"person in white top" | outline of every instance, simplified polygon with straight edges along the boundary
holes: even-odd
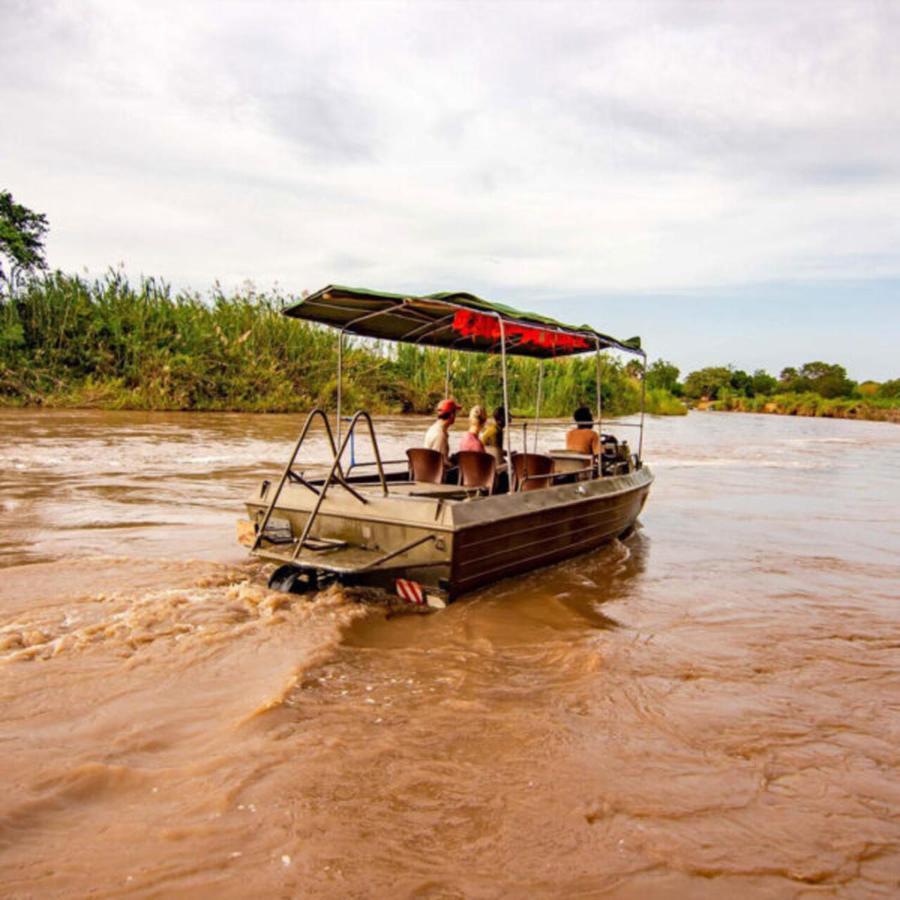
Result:
[[[437,408],[437,417],[426,433],[424,443],[425,448],[435,450],[442,454],[446,467],[451,465],[448,434],[449,429],[454,424],[457,412],[461,407],[454,399],[450,398],[441,401]]]

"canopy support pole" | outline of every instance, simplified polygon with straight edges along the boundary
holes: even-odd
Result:
[[[602,439],[602,402],[601,379],[601,349],[599,340],[596,340],[596,408],[598,428]]]
[[[451,351],[448,347],[446,351],[446,361],[445,384],[444,398],[450,398],[450,386],[451,364]]]
[[[643,361],[642,374],[641,409],[638,454],[638,462],[642,463],[642,451],[644,430],[645,408],[646,388],[647,366],[647,358],[646,353],[642,353]]]
[[[336,442],[339,447],[341,443],[342,422],[341,420],[342,404],[343,347],[344,333],[344,329],[341,329],[338,336],[337,382],[336,393],[336,432],[337,438]]]
[[[536,404],[535,423],[533,448],[533,452],[537,454],[538,440],[538,435],[540,420],[540,413],[542,397],[542,385],[544,373],[544,360],[540,358],[539,367]]]
[[[504,322],[502,317],[497,313],[497,319],[499,323],[501,343],[501,360],[504,415],[504,434],[509,436],[509,400],[507,370],[506,347],[506,342]],[[527,446],[523,440],[523,451],[527,453]]]
[[[378,310],[357,317],[348,322],[340,329],[338,343],[337,379],[336,400],[336,413],[337,419],[336,423],[337,445],[340,447],[342,427],[341,419],[342,403],[343,345],[344,333],[350,328],[358,323],[402,307],[406,305],[408,301],[404,300],[396,303],[387,310]]]

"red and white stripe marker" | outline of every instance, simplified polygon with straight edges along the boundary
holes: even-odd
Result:
[[[397,594],[403,599],[408,602],[422,605],[425,601],[424,592],[421,585],[414,581],[399,578],[395,580],[395,586]]]

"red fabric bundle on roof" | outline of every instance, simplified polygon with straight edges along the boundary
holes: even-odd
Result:
[[[518,343],[569,352],[590,349],[591,345],[585,337],[507,322],[505,326],[505,335],[508,341],[514,340]],[[454,315],[453,329],[463,337],[480,338],[492,342],[499,342],[501,337],[500,321],[495,317],[468,310],[458,310]]]

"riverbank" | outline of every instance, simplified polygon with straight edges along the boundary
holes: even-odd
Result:
[[[828,399],[814,393],[784,394],[770,396],[742,397],[736,396],[696,405],[698,409],[795,416],[892,422],[900,424],[900,400],[890,400],[850,398]]]
[[[31,281],[14,300],[0,301],[0,406],[153,411],[301,412],[316,406],[333,409],[336,401],[337,343],[335,330],[283,317],[281,308],[297,299],[274,292],[262,294],[250,287],[228,295],[216,290],[209,296],[172,292],[165,282],[145,278],[136,286],[115,271],[93,282],[59,272]],[[478,402],[490,410],[503,402],[499,357],[439,350],[410,345],[348,339],[343,358],[343,408],[364,408],[378,414],[431,413],[443,395],[449,367],[451,392],[467,407]],[[569,417],[577,406],[596,402],[596,362],[592,356],[560,359],[544,369],[541,410],[548,416]],[[610,416],[638,412],[642,401],[639,373],[608,353],[602,356],[602,400]],[[516,415],[533,415],[540,364],[535,358],[512,357],[508,363],[509,405]],[[646,411],[663,416],[686,413],[684,404],[665,389],[649,385]]]
[[[160,395],[152,385],[129,387],[119,379],[99,382],[89,378],[77,384],[60,383],[56,389],[32,390],[25,386],[6,394],[0,394],[0,408],[15,409],[54,409],[153,412],[220,412],[270,414],[307,412],[318,403],[303,393],[296,396],[287,396],[282,392],[249,398],[244,397],[228,398],[201,404],[182,403],[177,398]],[[688,408],[683,402],[666,391],[647,390],[646,411],[648,415],[671,416],[687,416]],[[364,405],[372,414],[388,416],[430,414],[434,406],[418,408],[408,403],[387,403],[376,394]],[[638,413],[641,408],[633,403],[610,402],[604,405],[604,412],[613,417]],[[464,385],[459,385],[451,391],[465,406],[475,394]],[[536,413],[533,405],[510,406],[514,417],[532,417]],[[563,407],[557,402],[546,415],[551,418],[568,419]],[[16,380],[16,372],[0,372],[0,381],[8,385]],[[334,405],[334,398],[329,398],[325,406]]]

